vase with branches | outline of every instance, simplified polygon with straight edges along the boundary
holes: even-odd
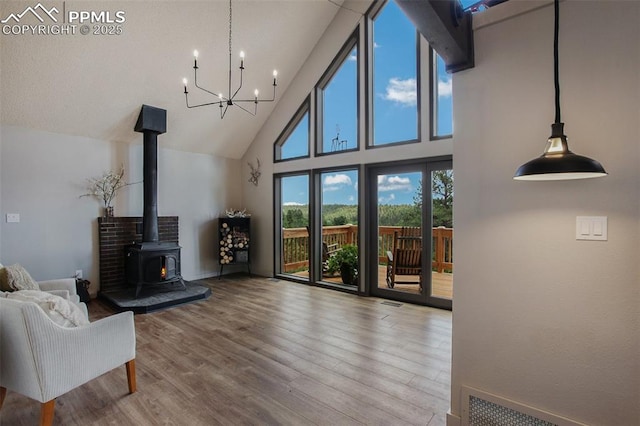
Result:
[[[87,180],[87,185],[88,193],[81,195],[81,197],[93,197],[102,201],[104,205],[106,217],[113,217],[113,209],[112,202],[118,191],[124,187],[132,184],[124,181],[124,165],[122,165],[118,171],[108,171],[103,173],[102,176],[89,178]]]

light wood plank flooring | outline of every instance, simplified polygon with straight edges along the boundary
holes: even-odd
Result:
[[[341,425],[355,424],[414,425],[445,425],[445,412],[449,409],[451,328],[451,312],[409,304],[391,306],[381,299],[360,297],[335,291],[276,280],[237,276],[228,278],[207,280],[213,291],[211,299],[159,312],[136,316],[138,393],[128,395],[124,365],[56,399],[55,425],[226,425],[230,424]],[[0,425],[36,425],[39,415],[40,403],[9,391],[0,415]],[[89,306],[92,321],[112,313],[98,301],[92,301]]]

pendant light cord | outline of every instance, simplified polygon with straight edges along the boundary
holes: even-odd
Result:
[[[554,71],[555,93],[555,123],[561,123],[560,96],[559,73],[559,64],[558,66],[559,58],[558,48],[559,20],[559,0],[554,0],[555,21],[554,22]]]
[[[228,87],[228,95],[230,100],[232,96],[231,90],[232,66],[232,7],[231,0],[229,0],[229,64]]]

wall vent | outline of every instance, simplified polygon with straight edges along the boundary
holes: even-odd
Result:
[[[585,426],[584,424],[510,400],[469,387],[462,386],[462,425],[477,426]]]

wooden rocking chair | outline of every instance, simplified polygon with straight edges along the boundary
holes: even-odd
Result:
[[[420,227],[404,227],[400,230],[395,230],[394,235],[393,246],[392,251],[387,251],[387,271],[386,280],[389,288],[394,288],[395,284],[418,284],[421,293],[422,291],[422,231]],[[419,276],[419,281],[403,279],[404,276]]]

